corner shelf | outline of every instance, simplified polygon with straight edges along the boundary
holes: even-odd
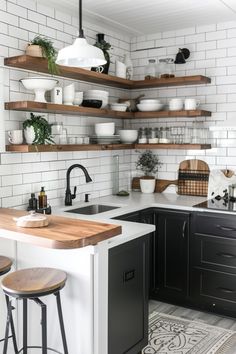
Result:
[[[104,109],[100,109],[87,107],[68,105],[50,103],[46,103],[31,101],[17,101],[13,102],[5,102],[5,110],[28,111],[33,111],[45,113],[54,113],[68,115],[75,115],[103,117],[114,118],[123,119],[121,118],[129,119],[133,118],[133,112],[123,112]]]
[[[58,66],[59,70],[59,76],[93,83],[126,89],[142,89],[158,87],[189,85],[207,84],[211,82],[211,79],[205,76],[200,75],[188,76],[184,77],[162,78],[158,78],[150,80],[131,80],[123,79],[118,77],[95,72],[79,68],[60,66]],[[34,71],[41,73],[48,73],[47,61],[45,58],[41,58],[24,55],[10,57],[4,59],[4,65],[11,67]]]
[[[173,149],[196,150],[211,149],[211,144],[88,144],[76,145],[69,145],[6,145],[6,151],[11,152],[31,153],[32,152],[52,152],[75,151],[91,151],[112,150],[119,150],[142,149]]]
[[[50,103],[46,103],[31,101],[18,101],[14,102],[5,102],[5,110],[28,111],[33,111],[45,113],[55,113],[59,114],[72,115],[91,116],[112,118],[123,119],[137,119],[160,118],[188,117],[211,116],[211,112],[204,110],[192,110],[170,111],[141,112],[123,112],[105,109],[100,109],[87,107],[67,105]]]

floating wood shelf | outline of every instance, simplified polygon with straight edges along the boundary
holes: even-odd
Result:
[[[45,113],[55,113],[59,114],[89,116],[103,117],[123,119],[136,119],[155,118],[188,117],[211,116],[211,112],[203,110],[192,110],[170,111],[144,112],[122,112],[104,109],[100,109],[78,106],[66,105],[50,103],[46,103],[31,101],[18,101],[14,102],[9,102],[5,103],[5,110],[28,111],[33,111]]]
[[[149,80],[131,80],[123,79],[118,77],[90,71],[84,69],[71,67],[59,66],[59,76],[83,81],[92,82],[97,84],[104,85],[126,89],[142,89],[158,87],[176,86],[187,85],[207,84],[211,82],[210,78],[200,75],[182,77],[164,78],[160,78]],[[33,57],[25,55],[10,57],[4,59],[4,64],[7,66],[23,69],[30,71],[35,71],[41,73],[48,73],[47,60],[43,58]]]
[[[132,149],[134,148],[134,144],[83,144],[79,145],[75,144],[72,144],[68,145],[7,145],[6,147],[6,151],[13,152],[20,152],[24,153],[31,152],[52,152],[73,151],[91,151],[112,150]]]
[[[28,111],[33,111],[45,113],[54,113],[68,115],[73,115],[90,116],[101,117],[116,118],[123,119],[121,118],[129,119],[133,118],[133,112],[123,112],[104,109],[100,109],[87,107],[68,105],[50,103],[46,103],[31,101],[18,101],[14,102],[9,102],[5,103],[5,110]]]
[[[164,143],[166,144],[135,144],[135,148],[138,149],[173,149],[190,150],[202,150],[211,149],[211,145],[209,144],[168,144]]]
[[[6,145],[6,151],[11,152],[19,152],[23,153],[36,152],[51,152],[74,151],[91,151],[112,150],[116,150],[139,149],[175,149],[196,150],[211,149],[211,144],[88,144],[76,145],[69,145]]]
[[[194,117],[207,116],[211,116],[211,112],[210,111],[202,110],[181,110],[179,111],[165,111],[145,112],[135,112],[133,118],[137,119],[154,118],[165,118],[184,117]]]

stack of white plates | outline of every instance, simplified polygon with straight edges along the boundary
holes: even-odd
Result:
[[[145,112],[146,111],[160,111],[164,106],[159,99],[144,99],[139,101],[141,102],[140,103],[136,105],[140,112],[141,111]]]
[[[104,136],[100,136],[94,135],[90,137],[90,139],[91,143],[98,144],[111,144],[120,143],[120,136],[118,135]]]

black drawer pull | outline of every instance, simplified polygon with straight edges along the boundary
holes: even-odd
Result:
[[[219,225],[217,225],[217,229],[218,228],[224,231],[236,231],[236,229],[235,228],[231,228]]]
[[[232,254],[227,253],[223,253],[219,252],[221,253],[217,253],[217,255],[222,257],[230,259],[228,258],[236,258],[236,256]]]
[[[184,221],[183,224],[182,233],[182,237],[185,238],[185,231],[187,223],[187,221]]]
[[[123,281],[126,282],[130,281],[131,280],[135,277],[135,270],[130,270],[123,273]]]
[[[217,289],[224,293],[233,293],[236,291],[231,289],[220,287],[218,287]]]

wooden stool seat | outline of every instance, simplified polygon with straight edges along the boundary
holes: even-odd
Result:
[[[11,259],[8,259],[10,258],[4,256],[0,256],[0,275],[2,275],[6,273],[11,269],[12,263]]]
[[[42,296],[54,293],[64,287],[67,277],[66,273],[60,270],[52,268],[29,268],[16,271],[8,275],[3,279],[2,284],[3,291],[13,297],[35,297]]]

